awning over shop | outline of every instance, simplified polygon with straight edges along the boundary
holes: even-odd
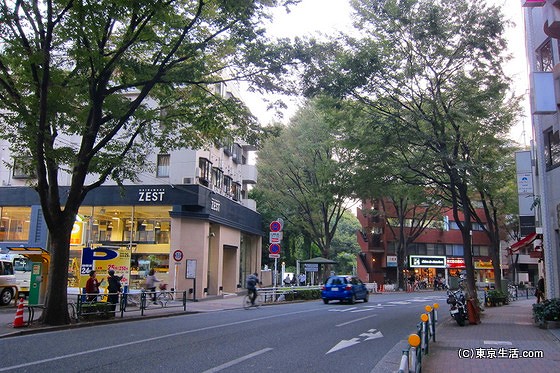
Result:
[[[537,233],[531,233],[531,234],[525,237],[519,241],[510,246],[509,249],[510,253],[516,252],[517,251],[528,245],[533,243],[538,237]]]

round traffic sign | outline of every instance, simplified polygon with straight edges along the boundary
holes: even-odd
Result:
[[[280,252],[280,245],[275,243],[274,243],[269,246],[269,250],[271,254],[279,254]]]
[[[183,258],[183,252],[180,250],[176,250],[173,252],[173,256],[174,260],[178,262],[182,260]]]
[[[270,223],[270,230],[273,232],[277,232],[281,231],[282,227],[281,223],[278,221],[274,221]]]

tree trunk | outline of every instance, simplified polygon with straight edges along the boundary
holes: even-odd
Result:
[[[71,227],[68,230],[62,229],[50,233],[49,242],[50,261],[49,266],[49,271],[47,275],[49,292],[46,294],[45,307],[40,321],[44,324],[53,326],[69,324],[70,320],[67,307],[67,286],[69,259],[69,247]]]

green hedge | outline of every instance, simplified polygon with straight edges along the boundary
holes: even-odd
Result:
[[[81,304],[80,313],[81,318],[85,320],[97,319],[108,318],[114,315],[113,311],[111,309],[112,305],[106,302],[98,302],[96,303],[85,303]]]
[[[292,290],[294,291],[284,293],[285,301],[306,300],[311,300],[320,299],[321,297],[321,290],[317,289],[298,289],[296,290]]]

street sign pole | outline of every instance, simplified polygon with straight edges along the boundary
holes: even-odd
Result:
[[[273,287],[276,288],[277,284],[277,270],[278,272],[277,265],[278,259],[276,258],[274,258],[274,272]]]

